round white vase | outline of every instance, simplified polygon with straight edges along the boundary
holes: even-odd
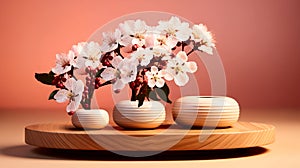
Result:
[[[109,122],[109,117],[108,112],[102,109],[92,109],[88,110],[82,109],[78,109],[72,116],[72,123],[76,128],[83,129],[101,129],[107,126]]]
[[[165,108],[164,105],[159,102],[155,101],[145,101],[141,107],[138,107],[138,101],[123,100],[123,101],[118,102],[115,106],[113,112],[113,119],[116,124],[123,128],[128,129],[151,129],[159,127],[165,120],[166,116]]]
[[[173,106],[172,111],[173,117],[177,124],[184,126],[192,127],[204,127],[202,126],[211,127],[227,127],[231,126],[238,121],[240,109],[238,103],[233,98],[221,96],[185,96],[187,97],[182,97],[176,100]]]

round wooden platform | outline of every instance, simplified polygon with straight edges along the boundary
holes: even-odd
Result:
[[[275,138],[275,130],[274,126],[260,123],[244,122],[238,122],[229,128],[215,129],[210,130],[192,129],[190,130],[181,128],[175,125],[166,126],[166,125],[154,130],[124,130],[114,127],[107,127],[102,130],[77,130],[69,123],[54,123],[30,125],[25,128],[25,140],[27,144],[40,147],[63,149],[90,150],[130,151],[147,151],[170,150],[203,150],[222,149],[243,148],[259,146],[263,146],[274,142]]]

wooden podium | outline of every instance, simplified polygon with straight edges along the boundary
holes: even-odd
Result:
[[[124,130],[118,127],[109,126],[101,130],[77,130],[69,123],[49,123],[32,125],[25,127],[25,140],[27,144],[39,147],[62,149],[87,150],[116,150],[120,151],[124,150],[131,151],[151,151],[162,150],[168,145],[174,143],[166,150],[173,151],[204,150],[225,149],[244,148],[262,146],[272,143],[275,139],[275,130],[274,126],[260,123],[244,122],[237,122],[232,127],[211,129],[185,129],[175,125],[164,125],[156,129],[150,130]]]

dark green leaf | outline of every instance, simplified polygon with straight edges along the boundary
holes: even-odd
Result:
[[[136,101],[137,99],[136,93],[135,89],[132,89],[131,100],[132,101]]]
[[[51,72],[50,70],[49,75],[53,75],[54,77],[55,74],[52,70]]]
[[[54,98],[55,94],[60,90],[55,90],[52,92],[51,93],[49,96],[48,100],[53,100],[51,99],[56,100]]]
[[[96,77],[100,77],[101,73],[106,69],[104,68],[103,68],[98,71],[97,72],[95,76]]]
[[[144,91],[145,95],[145,97],[146,97],[148,101],[150,101],[149,97],[150,93],[152,90],[146,83],[145,93]]]
[[[155,90],[151,90],[153,91],[150,91],[149,96],[149,98],[155,101],[160,101],[160,100],[157,96],[157,94]]]
[[[35,79],[44,84],[51,85],[53,85],[52,82],[54,79],[54,74],[52,73],[47,74],[49,73],[35,73]]]
[[[138,107],[142,106],[145,99],[145,94],[140,94],[137,96],[138,102]]]
[[[165,83],[163,87],[159,89],[162,89],[165,93],[168,97],[169,96],[170,90],[167,84]]]
[[[162,88],[156,88],[155,91],[162,100],[168,103],[172,103],[173,102],[169,99],[169,95],[170,91],[168,86],[167,85],[166,83]]]

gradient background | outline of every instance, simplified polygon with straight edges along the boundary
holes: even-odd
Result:
[[[300,18],[300,0],[198,0],[130,0],[126,1],[118,0],[18,0],[0,0],[0,56],[2,65],[0,67],[1,74],[0,91],[0,158],[2,167],[41,167],[45,168],[60,167],[128,167],[132,168],[139,167],[201,167],[246,167],[300,167],[299,157],[300,145],[299,140],[300,96]],[[121,161],[100,155],[99,159],[91,160],[87,154],[87,161],[75,154],[65,157],[54,156],[36,153],[36,148],[25,144],[24,139],[24,126],[40,122],[65,122],[70,120],[65,111],[65,104],[57,104],[56,102],[47,100],[49,93],[54,89],[39,83],[34,79],[34,72],[47,72],[55,63],[55,54],[68,51],[72,44],[87,40],[93,32],[106,23],[118,17],[135,12],[149,11],[150,10],[169,12],[181,16],[194,22],[206,24],[215,35],[217,42],[217,49],[222,58],[227,78],[228,94],[238,100],[242,108],[240,120],[273,124],[276,128],[276,142],[267,148],[265,153],[258,156],[240,157],[227,159],[205,160],[199,156],[199,160],[131,161]],[[210,94],[210,82],[204,68],[200,66],[198,79],[201,94]],[[96,92],[102,106],[110,110],[113,104],[111,99],[110,88],[106,87]]]
[[[153,10],[173,13],[188,19],[195,23],[204,23],[215,35],[217,43],[217,48],[223,62],[227,79],[228,95],[238,99],[242,108],[279,109],[300,109],[300,74],[299,70],[300,62],[300,18],[300,1],[296,0],[211,0],[204,1],[194,0],[175,1],[171,0],[151,0],[146,1],[138,0],[125,1],[77,0],[28,0],[24,1],[8,0],[0,0],[0,7],[0,46],[1,60],[0,109],[52,109],[56,112],[64,111],[66,105],[58,104],[53,101],[49,102],[47,98],[53,88],[38,83],[34,78],[34,72],[48,72],[55,63],[55,54],[68,51],[72,45],[78,42],[87,40],[95,30],[113,19],[130,13]],[[210,94],[209,80],[204,70],[202,75],[199,79],[201,93]],[[105,99],[99,100],[104,107],[109,108],[114,104],[109,96]],[[110,88],[106,88],[97,92],[98,96],[110,92]]]

